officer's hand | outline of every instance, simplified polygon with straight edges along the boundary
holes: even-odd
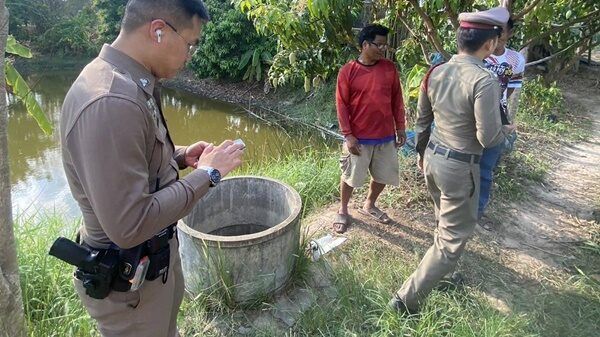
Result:
[[[186,166],[191,167],[197,168],[199,158],[205,149],[212,144],[202,141],[200,141],[188,146],[185,150],[184,161]]]
[[[230,140],[226,140],[218,146],[210,145],[205,148],[197,163],[197,167],[202,166],[208,166],[217,169],[221,175],[223,177],[242,164],[243,146],[242,144],[236,144]]]
[[[396,133],[396,147],[398,148],[404,145],[406,141],[406,134],[404,130],[397,130]]]
[[[349,135],[345,137],[346,141],[346,144],[350,153],[356,155],[360,155],[360,145],[357,138],[351,135]]]

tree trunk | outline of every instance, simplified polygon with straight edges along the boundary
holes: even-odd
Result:
[[[26,335],[18,267],[17,261],[16,246],[13,230],[11,193],[8,157],[7,123],[8,113],[6,99],[6,85],[4,71],[5,52],[8,30],[8,14],[4,0],[0,0],[0,120],[0,336],[21,337]]]

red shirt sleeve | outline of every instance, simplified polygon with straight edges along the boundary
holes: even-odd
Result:
[[[350,126],[350,104],[351,100],[350,85],[347,75],[347,67],[343,67],[338,74],[336,90],[336,104],[338,121],[341,133],[345,136],[352,134]]]
[[[392,112],[394,117],[396,130],[405,130],[405,112],[402,91],[398,74],[394,66],[394,82],[392,88]]]

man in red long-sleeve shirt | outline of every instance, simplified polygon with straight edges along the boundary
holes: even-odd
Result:
[[[361,47],[361,53],[358,58],[344,65],[338,74],[336,98],[338,119],[341,131],[345,138],[340,165],[342,170],[341,185],[341,206],[332,227],[338,233],[345,232],[349,223],[348,204],[354,188],[362,186],[369,172],[372,178],[368,195],[363,208],[358,211],[384,223],[389,223],[391,219],[374,204],[386,185],[399,185],[399,167],[397,153],[397,148],[405,143],[405,115],[400,82],[394,63],[384,58],[384,53],[387,48],[387,40],[388,28],[378,25],[368,25],[360,32],[358,41]]]

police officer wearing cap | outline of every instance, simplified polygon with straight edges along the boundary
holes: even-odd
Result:
[[[418,102],[418,116],[416,124],[417,150],[419,154],[419,167],[423,169],[427,187],[433,199],[437,224],[433,243],[416,269],[388,303],[390,307],[403,313],[416,313],[432,289],[447,275],[453,272],[467,241],[476,227],[480,177],[479,162],[484,147],[491,147],[505,141],[499,110],[499,86],[494,74],[486,69],[483,62],[495,49],[502,27],[508,19],[507,9],[495,8],[490,10],[474,13],[463,13],[459,14],[460,26],[457,32],[458,55],[454,55],[449,62],[433,67],[423,80]],[[435,118],[435,127],[431,133],[431,125]]]
[[[80,298],[92,318],[96,320],[100,334],[105,337],[177,337],[176,317],[183,297],[183,277],[174,227],[180,219],[188,214],[199,199],[224,176],[241,164],[242,146],[228,140],[217,146],[201,141],[188,146],[173,145],[161,107],[159,79],[174,77],[191,57],[197,46],[202,27],[210,19],[202,0],[130,0],[126,7],[119,36],[111,45],[104,45],[98,57],[85,67],[70,89],[63,104],[60,125],[63,164],[71,191],[82,212],[84,222],[80,232],[83,245],[109,256],[113,250],[128,262],[119,264],[118,277],[110,282],[110,291],[106,296],[90,290],[102,281],[89,270],[78,270],[74,284]],[[178,170],[189,167],[194,170],[179,179]],[[137,270],[146,270],[145,278],[139,278],[133,273]],[[138,252],[148,258],[150,264],[139,255],[133,256],[130,252]]]

